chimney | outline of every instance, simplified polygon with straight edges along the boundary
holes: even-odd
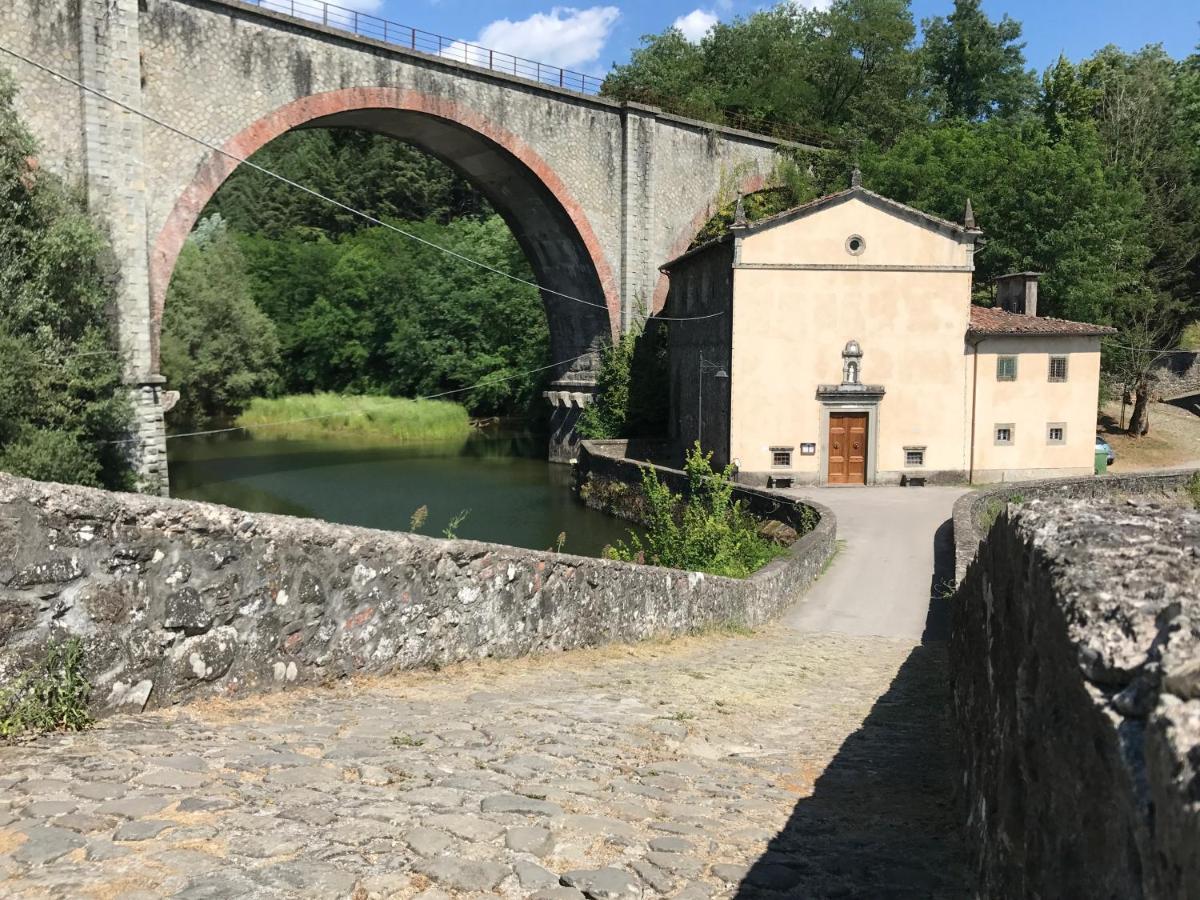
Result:
[[[1038,280],[1041,273],[1033,272],[1020,272],[995,277],[997,307],[1012,313],[1033,316],[1037,316]]]

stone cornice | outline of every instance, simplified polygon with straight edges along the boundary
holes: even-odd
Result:
[[[834,263],[755,263],[737,262],[733,269],[757,270],[843,271],[882,271],[974,273],[974,266],[880,264]]]

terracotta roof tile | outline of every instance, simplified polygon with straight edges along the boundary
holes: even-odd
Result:
[[[1021,315],[996,308],[990,308],[972,305],[968,334],[982,336],[1026,335],[1037,336],[1102,336],[1116,333],[1116,329],[1106,326],[1045,317]]]

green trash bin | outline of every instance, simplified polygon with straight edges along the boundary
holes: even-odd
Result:
[[[1106,474],[1108,463],[1108,455],[1106,450],[1097,450],[1095,453],[1095,475],[1101,475]]]

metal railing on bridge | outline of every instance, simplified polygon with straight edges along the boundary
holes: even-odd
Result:
[[[304,21],[348,32],[352,34],[484,69],[586,94],[598,94],[603,82],[601,78],[479,46],[462,40],[447,37],[318,0],[242,0],[250,4]]]
[[[319,0],[241,0],[252,5],[302,21],[340,30],[357,36],[380,41],[401,48],[587,95],[600,95],[603,78],[524,58],[402,24]],[[727,111],[721,113],[722,125],[799,143],[821,146],[830,143],[826,138],[767,120]],[[661,105],[670,112],[670,103]]]

